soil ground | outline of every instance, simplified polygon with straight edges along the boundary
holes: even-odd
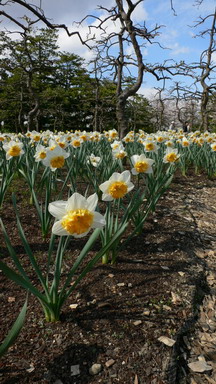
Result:
[[[216,287],[215,283],[216,267],[216,180],[210,180],[204,175],[195,175],[191,173],[188,177],[176,176],[170,188],[158,203],[155,213],[148,218],[142,234],[134,238],[118,256],[117,265],[103,265],[99,262],[80,284],[64,306],[61,321],[54,323],[48,323],[44,320],[42,311],[35,298],[29,297],[27,318],[23,329],[16,342],[0,362],[0,382],[6,384],[22,383],[61,384],[116,384],[133,384],[216,383],[216,355],[215,350],[216,336],[215,301]],[[30,244],[40,264],[45,266],[48,246],[47,241],[42,241],[36,213],[33,207],[29,209],[27,193],[22,189],[16,191],[21,221]],[[11,282],[0,272],[1,279],[0,284],[1,311],[0,318],[1,328],[0,341],[4,338],[18,314],[25,300],[26,292]],[[1,215],[17,254],[33,280],[37,283],[20,240],[17,234],[15,217],[11,203],[11,197],[7,195]],[[71,266],[71,253],[75,258],[86,242],[82,240],[73,240],[70,246],[70,252],[65,254],[64,265],[65,273]],[[0,253],[6,263],[12,265],[1,235]],[[96,363],[101,364],[101,371],[93,376],[88,370]],[[172,346],[166,345],[167,337],[175,342]],[[199,362],[198,367],[189,368],[192,362]],[[78,304],[75,309],[71,309],[70,304]]]

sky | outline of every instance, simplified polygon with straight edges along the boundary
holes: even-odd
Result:
[[[195,25],[200,16],[204,18],[208,15],[214,13],[216,5],[216,0],[204,0],[200,7],[194,4],[196,0],[173,0],[174,13],[170,5],[170,0],[144,0],[138,6],[133,14],[133,20],[137,23],[144,24],[149,30],[153,29],[156,25],[161,26],[159,35],[156,40],[159,44],[152,44],[148,43],[142,48],[142,52],[144,63],[163,63],[164,60],[173,60],[177,62],[183,61],[187,63],[198,62],[202,51],[208,47],[209,37],[201,38],[195,37],[199,32],[205,29],[209,26],[209,22],[196,29]],[[97,8],[100,5],[106,8],[110,8],[115,4],[114,0],[60,0],[31,0],[31,4],[41,5],[47,18],[54,23],[63,23],[67,25],[70,31],[77,30],[77,25],[73,22],[80,21],[87,15],[96,15],[102,18],[106,17],[106,12]],[[61,50],[77,54],[82,57],[88,62],[94,56],[94,52],[81,44],[78,38],[74,36],[68,38],[64,30],[60,30],[58,42]],[[157,82],[152,75],[145,74],[143,84],[139,92],[147,97],[149,97],[155,93],[155,88],[162,87],[162,82]],[[23,8],[12,4],[9,8],[11,16],[17,18],[23,16]],[[88,31],[88,24],[96,21],[92,19],[83,20],[82,26],[79,30],[84,39]],[[6,27],[10,30],[17,30],[17,27],[11,22],[2,19],[0,26],[2,30]],[[108,31],[118,30],[118,25],[108,22],[107,27]],[[185,77],[180,79],[184,84],[189,84],[189,81]],[[130,45],[126,50],[129,55],[132,51]],[[216,51],[212,57],[216,65]],[[171,82],[166,84],[169,87],[173,86]],[[100,31],[94,30],[98,37]],[[0,6],[0,8],[6,9],[6,7]],[[159,45],[164,46],[163,50]],[[174,81],[179,80],[174,77]]]

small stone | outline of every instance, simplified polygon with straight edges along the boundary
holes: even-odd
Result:
[[[80,366],[78,365],[72,365],[71,368],[71,376],[75,376],[80,374]]]
[[[142,314],[142,315],[147,316],[151,315],[150,314],[150,311],[149,310],[145,310]]]
[[[172,347],[176,342],[176,341],[172,339],[165,336],[162,336],[158,338],[158,342],[159,341],[170,347]]]
[[[114,274],[108,274],[109,279],[110,278],[113,278],[114,276]]]
[[[133,323],[135,326],[141,325],[139,324],[142,324],[142,321],[140,320],[138,320]]]
[[[78,304],[70,304],[69,307],[71,309],[76,309],[78,306]]]
[[[121,287],[125,286],[125,283],[117,283],[118,288],[119,287]]]
[[[106,362],[105,364],[107,368],[111,367],[115,362],[115,360],[111,359],[107,361]]]
[[[100,372],[102,371],[102,365],[98,363],[96,363],[92,365],[89,370],[90,375],[96,375]]]
[[[197,372],[201,373],[207,371],[209,371],[213,369],[212,366],[208,365],[205,361],[198,361],[190,363],[189,362],[188,366],[193,372]]]
[[[170,306],[164,305],[163,306],[163,310],[171,311],[172,309]]]
[[[58,379],[53,383],[56,384],[62,384],[64,383],[60,380]]]
[[[180,271],[178,273],[181,277],[185,275],[185,273]]]

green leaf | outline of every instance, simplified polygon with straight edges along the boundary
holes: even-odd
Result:
[[[0,268],[3,272],[9,279],[13,281],[20,286],[21,286],[24,288],[28,291],[29,291],[45,303],[47,303],[47,302],[44,295],[41,294],[29,281],[24,279],[23,277],[18,274],[12,269],[6,265],[6,264],[1,261],[0,262]]]
[[[12,345],[18,336],[24,324],[26,315],[27,307],[27,297],[26,300],[23,306],[21,311],[12,327],[3,342],[0,346],[0,357],[4,355],[3,354],[7,352],[8,348]]]

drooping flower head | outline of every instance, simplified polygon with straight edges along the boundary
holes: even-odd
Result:
[[[135,175],[139,174],[140,173],[145,173],[150,174],[148,173],[153,173],[152,165],[154,162],[155,161],[147,157],[143,154],[140,155],[133,155],[131,158],[132,163],[134,167],[133,169],[132,167],[132,174]]]
[[[102,228],[105,224],[105,220],[103,216],[99,213],[95,211],[98,201],[98,197],[96,193],[86,198],[80,194],[76,192],[66,201],[57,201],[49,204],[49,211],[57,220],[54,224],[52,228],[52,233],[61,236],[66,236],[71,235],[77,238],[85,237],[92,228]]]
[[[132,184],[130,180],[131,176],[130,171],[127,170],[121,173],[114,172],[113,174],[109,179],[109,180],[103,183],[99,186],[100,190],[103,192],[102,199],[104,201],[113,201],[111,200],[122,198],[129,192],[134,188],[134,184]]]

